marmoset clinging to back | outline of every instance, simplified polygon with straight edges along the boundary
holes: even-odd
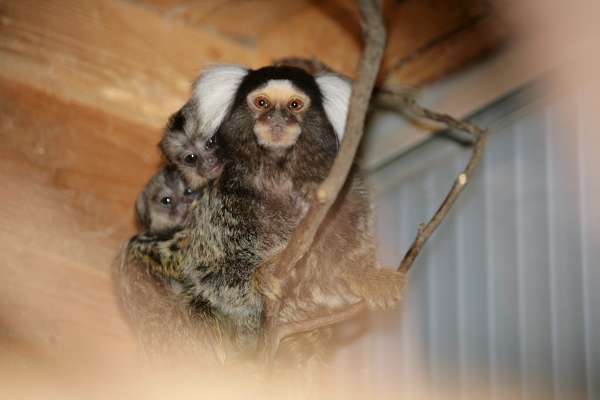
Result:
[[[121,303],[146,355],[174,358],[179,359],[189,357],[199,358],[206,361],[211,354],[216,355],[211,347],[219,335],[218,325],[206,320],[192,319],[187,307],[178,296],[181,291],[183,276],[179,267],[178,248],[179,242],[171,241],[168,248],[162,248],[165,238],[172,238],[176,235],[185,236],[182,228],[190,207],[198,193],[187,186],[180,172],[172,165],[168,165],[151,178],[136,200],[136,211],[142,232],[130,240],[117,262],[114,272],[114,277]]]
[[[183,224],[189,210],[190,206],[197,195],[197,191],[192,190],[185,182],[181,173],[172,165],[168,165],[151,178],[144,189],[140,194],[136,202],[136,211],[139,223],[144,232],[155,234],[157,233],[180,228]]]
[[[180,171],[191,188],[196,190],[202,187],[210,180],[219,176],[222,170],[222,165],[215,153],[215,145],[216,141],[214,135],[216,128],[207,124],[203,124],[198,116],[199,112],[199,105],[194,96],[189,102],[184,105],[181,109],[170,117],[166,131],[160,143],[160,147],[166,159]]]
[[[129,262],[145,264],[149,272],[166,283],[170,283],[174,289],[179,287],[179,283],[183,278],[183,271],[179,267],[178,250],[184,241],[186,234],[183,230],[184,223],[193,202],[198,195],[198,191],[192,190],[185,182],[182,175],[176,167],[170,164],[166,166],[151,178],[144,189],[140,194],[136,202],[136,211],[142,232],[130,240],[127,252]],[[168,249],[160,246],[164,243],[156,239],[172,238],[176,236],[181,240],[176,243],[169,243]]]
[[[186,232],[181,231],[184,219],[192,201],[209,180],[216,178],[222,172],[222,165],[215,153],[215,128],[209,124],[202,124],[199,115],[200,109],[196,98],[192,97],[182,108],[170,117],[162,139],[159,145],[169,164],[164,171],[155,176],[140,195],[136,204],[137,213],[143,229],[142,233],[130,240],[128,252],[131,263],[135,260],[145,263],[150,272],[164,279],[181,279],[182,271],[179,267],[179,253],[175,251],[185,239]],[[171,243],[165,248],[163,240],[176,234],[177,244]]]

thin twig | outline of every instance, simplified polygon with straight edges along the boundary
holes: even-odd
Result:
[[[354,317],[366,309],[365,303],[361,301],[342,309],[335,311],[329,314],[313,318],[306,320],[290,322],[280,325],[277,334],[276,343],[278,343],[285,338],[296,334],[308,332],[348,320]]]
[[[484,133],[484,130],[473,124],[465,121],[460,121],[446,114],[436,112],[428,109],[417,104],[410,92],[400,91],[396,91],[385,88],[380,88],[374,95],[373,101],[375,105],[381,108],[385,108],[403,113],[408,113],[420,118],[427,119],[444,124],[448,128],[466,132],[476,139]]]
[[[459,121],[446,114],[438,113],[418,105],[414,99],[385,90],[381,90],[377,98],[377,103],[392,109],[410,113],[417,117],[427,119],[445,124],[448,128],[463,131],[470,134],[475,140],[472,155],[464,170],[459,174],[448,194],[436,212],[428,223],[420,226],[415,239],[398,267],[398,271],[407,273],[424,245],[447,215],[458,197],[470,180],[474,170],[482,158],[486,140],[485,132],[477,126],[465,121]]]

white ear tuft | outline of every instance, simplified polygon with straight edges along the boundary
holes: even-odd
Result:
[[[334,74],[324,74],[316,78],[317,83],[323,96],[323,104],[325,112],[337,135],[340,143],[344,135],[352,86],[350,81]]]
[[[237,90],[242,80],[249,71],[241,66],[231,65],[218,65],[204,70],[194,85],[193,96],[197,101],[200,123],[200,130],[203,135],[210,135],[214,134],[221,124],[232,106]]]

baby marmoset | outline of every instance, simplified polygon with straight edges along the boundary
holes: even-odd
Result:
[[[149,272],[170,285],[175,289],[183,279],[183,274],[179,267],[177,257],[177,245],[170,244],[170,249],[158,251],[161,247],[155,243],[156,238],[171,237],[175,235],[185,236],[178,233],[182,228],[191,206],[198,193],[185,182],[183,176],[174,165],[167,165],[152,177],[136,201],[136,211],[142,232],[131,240],[128,249],[128,259],[142,261],[150,268]]]
[[[136,212],[142,231],[155,234],[176,229],[181,227],[192,203],[197,194],[184,180],[182,175],[174,165],[167,165],[151,178],[139,196],[136,202]]]
[[[192,202],[197,196],[198,191],[202,189],[210,179],[217,177],[221,172],[222,166],[215,153],[214,128],[201,124],[201,120],[198,116],[198,104],[194,96],[182,108],[170,117],[165,132],[159,145],[168,164],[162,171],[153,177],[136,201],[136,209],[143,232],[130,241],[128,252],[131,258],[143,260],[152,273],[160,278],[181,280],[183,271],[179,267],[178,246],[171,243],[164,248],[164,239],[176,236],[179,243],[185,240],[186,232],[182,231],[184,220]]]
[[[215,344],[220,336],[218,324],[192,316],[187,306],[180,298],[183,277],[180,267],[178,246],[185,240],[186,233],[183,229],[185,218],[194,199],[207,181],[220,173],[219,164],[214,155],[212,136],[196,129],[197,119],[189,116],[196,108],[189,102],[170,118],[160,144],[165,157],[170,163],[150,179],[136,201],[136,210],[141,231],[129,241],[114,270],[114,280],[124,310],[146,354],[158,355],[162,357],[201,355],[203,360],[208,360],[206,350],[217,350]]]
[[[170,117],[166,131],[160,143],[160,147],[167,161],[178,169],[187,183],[195,191],[205,186],[208,181],[219,176],[222,170],[222,165],[215,153],[216,140],[214,135],[216,128],[202,121],[199,117],[200,106],[195,95],[177,112]]]

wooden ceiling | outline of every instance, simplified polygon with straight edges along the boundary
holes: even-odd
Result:
[[[201,1],[167,0],[104,0],[84,1],[68,0],[56,1],[14,0],[0,3],[0,76],[97,108],[128,120],[158,128],[163,126],[168,116],[180,106],[188,95],[190,83],[203,65],[224,62],[243,64],[256,67],[270,63],[273,59],[288,56],[316,57],[342,73],[352,75],[360,53],[361,44],[359,21],[354,1],[342,0],[312,1],[306,0],[248,1],[216,0]],[[385,2],[384,14],[389,29],[389,41],[381,76],[389,81],[406,85],[421,85],[444,76],[491,51],[506,37],[505,29],[494,8],[485,0],[406,0]]]
[[[345,74],[352,75],[358,58],[361,44],[358,12],[354,0],[328,0],[322,1],[306,0],[284,1],[254,0],[241,1],[223,0],[195,1],[183,0],[132,0],[136,3],[172,21],[180,21],[199,30],[215,33],[255,52],[258,63],[267,63],[274,58],[295,55],[300,55],[318,58]],[[503,34],[496,14],[489,1],[475,0],[398,0],[384,2],[384,15],[388,26],[389,40],[382,76],[390,77],[404,84],[415,85],[423,84],[439,77],[475,58],[497,45]],[[442,68],[433,65],[443,63]]]
[[[295,1],[73,0],[10,0],[0,2],[0,180],[5,188],[0,213],[0,293],[0,354],[12,349],[11,340],[17,339],[53,355],[98,353],[110,362],[123,346],[133,347],[130,333],[118,313],[116,302],[110,290],[109,268],[123,242],[134,232],[133,204],[144,183],[156,170],[161,157],[156,146],[168,116],[177,110],[189,95],[190,83],[203,65],[226,62],[258,67],[282,56],[316,57],[345,74],[352,75],[361,47],[357,14],[353,1]],[[478,0],[409,0],[385,2],[385,16],[389,29],[389,42],[381,79],[404,84],[421,85],[444,76],[491,51],[507,36],[493,7]]]

